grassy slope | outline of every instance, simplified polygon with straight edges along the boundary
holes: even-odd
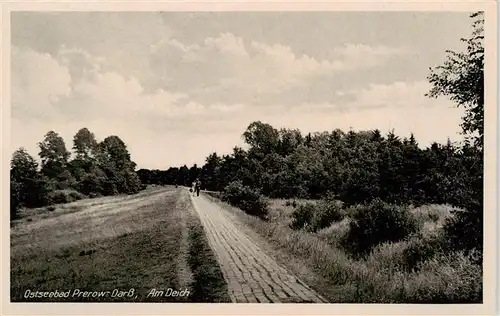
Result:
[[[290,217],[293,207],[287,206],[283,200],[271,200],[270,221],[266,222],[251,216],[213,197],[209,197],[215,202],[228,211],[228,215],[236,217],[244,224],[241,228],[254,238],[266,240],[262,244],[268,246],[267,252],[272,252],[275,257],[312,287],[332,302],[339,303],[375,302],[379,303],[416,302],[426,303],[481,302],[482,284],[481,280],[482,272],[480,267],[471,264],[465,257],[458,254],[429,260],[417,271],[405,271],[401,266],[403,259],[402,252],[410,245],[405,241],[398,243],[380,245],[372,255],[365,260],[354,260],[335,245],[341,235],[345,233],[346,223],[337,223],[317,234],[292,230],[286,225],[291,221]],[[412,211],[421,223],[424,235],[440,228],[445,216],[449,216],[449,208],[441,206],[426,206]]]
[[[185,190],[169,188],[153,188],[133,196],[115,197],[85,200],[60,206],[54,211],[26,212],[23,218],[15,223],[11,230],[11,301],[34,301],[35,299],[24,299],[23,294],[28,289],[35,291],[65,291],[77,289],[91,291],[135,290],[133,297],[82,298],[74,297],[59,299],[63,301],[165,301],[221,301],[228,300],[222,275],[203,235],[190,236],[202,231],[201,223],[192,210]],[[151,289],[165,290],[169,288],[176,290],[188,289],[192,294],[188,297],[166,297],[146,298]],[[215,295],[193,295],[201,277],[206,278],[211,275]],[[197,267],[190,264],[193,260],[201,262]],[[36,299],[37,301],[57,301],[58,299]],[[200,246],[204,251],[193,251]]]

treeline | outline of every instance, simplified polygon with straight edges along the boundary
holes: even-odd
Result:
[[[201,168],[195,165],[190,168],[183,166],[162,171],[141,169],[137,172],[142,182],[153,184],[170,184],[189,185],[197,176],[201,179],[205,190],[222,191],[229,183],[239,180],[245,185],[259,190],[265,195],[272,198],[309,198],[316,199],[328,195],[333,195],[347,204],[359,204],[378,198],[390,203],[403,204],[445,203],[462,205],[469,199],[474,199],[474,192],[482,191],[482,181],[477,181],[482,172],[482,151],[468,142],[458,145],[450,143],[442,144],[435,143],[424,149],[419,147],[413,135],[408,138],[399,138],[392,132],[385,136],[378,130],[360,132],[335,130],[331,132],[316,133],[303,136],[298,129],[277,129],[268,124],[260,122],[252,122],[243,135],[250,149],[234,148],[233,154],[220,156],[214,153],[207,157],[206,162]]]
[[[43,141],[37,144],[40,149],[39,156],[41,161],[40,165],[23,147],[15,151],[12,157],[10,174],[11,196],[11,219],[17,218],[18,209],[22,207],[32,208],[58,203],[70,202],[85,197],[91,197],[113,195],[122,193],[131,194],[140,191],[143,187],[135,171],[136,164],[132,160],[125,144],[118,136],[109,136],[99,143],[94,136],[87,128],[82,128],[75,135],[73,141],[73,155],[66,147],[64,140],[58,133],[51,131],[46,134]]]

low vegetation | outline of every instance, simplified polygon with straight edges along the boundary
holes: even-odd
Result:
[[[268,208],[267,202],[262,194],[257,190],[250,187],[246,186],[240,181],[235,181],[227,185],[222,195],[222,199],[235,206],[238,207],[247,213],[251,215],[257,216],[263,219],[267,218]]]
[[[312,202],[296,202],[296,208],[292,207],[293,201],[281,200],[270,201],[270,220],[263,221],[219,200],[212,194],[208,197],[242,221],[252,230],[269,243],[272,252],[283,264],[309,282],[312,287],[334,303],[477,303],[482,301],[482,266],[477,264],[477,252],[468,252],[447,250],[442,238],[443,228],[438,226],[431,230],[425,228],[437,224],[442,218],[432,219],[428,217],[423,226],[417,224],[424,208],[432,214],[450,213],[451,208],[438,205],[436,210],[431,206],[400,210],[393,218],[397,224],[404,216],[409,228],[398,239],[389,240],[380,230],[369,226],[355,225],[359,213],[348,208],[343,210],[342,220],[335,220],[327,227],[315,232],[304,227],[294,229],[291,224],[296,210],[303,209],[303,205],[309,208],[322,203]],[[346,250],[347,241],[351,240],[353,226],[360,235],[359,239],[365,241],[370,237],[377,241],[369,243],[369,249],[361,253]],[[386,212],[394,211],[394,206],[378,204],[382,207],[377,216],[387,216]],[[374,210],[378,203],[374,203],[363,207]],[[333,201],[337,208],[339,203]]]
[[[70,207],[62,206],[44,218],[37,212],[30,217],[19,219],[24,224],[13,226],[11,234],[11,300],[15,302],[60,301],[167,302],[217,302],[228,301],[226,285],[215,259],[202,232],[201,223],[192,210],[186,191],[161,188],[135,196],[118,198],[108,197],[97,200],[83,200]],[[66,298],[25,298],[26,291],[55,291],[66,292],[75,290],[100,292],[111,291],[106,297],[88,297],[78,296]],[[188,297],[147,296],[152,289],[166,292],[168,288],[180,291],[186,289],[191,293]],[[111,295],[114,289],[134,295],[121,297]]]

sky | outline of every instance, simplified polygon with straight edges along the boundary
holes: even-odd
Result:
[[[446,50],[464,50],[460,38],[470,34],[470,14],[461,12],[138,12],[13,12],[11,19],[11,149],[25,147],[32,156],[38,156],[38,144],[50,129],[60,134],[71,150],[73,136],[81,128],[86,127],[95,134],[98,141],[115,134],[124,141],[138,168],[165,169],[171,166],[202,164],[210,153],[228,154],[235,145],[243,146],[242,134],[251,122],[258,120],[280,128],[299,128],[303,133],[330,131],[339,128],[345,131],[379,129],[385,134],[394,128],[395,134],[407,138],[412,132],[422,147],[434,142],[461,141],[460,126],[463,111],[446,98],[431,99],[425,96],[430,87],[426,79],[430,68],[443,64]]]

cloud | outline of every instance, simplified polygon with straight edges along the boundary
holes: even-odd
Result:
[[[430,84],[426,81],[415,81],[413,82],[395,82],[388,84],[369,84],[366,88],[347,90],[340,90],[336,92],[338,96],[342,98],[345,102],[339,107],[348,109],[357,108],[404,107],[412,107],[422,109],[425,107],[431,107],[437,105],[444,105],[448,107],[452,107],[454,103],[442,99],[438,100],[430,98],[424,95],[430,90]]]
[[[123,75],[105,68],[102,60],[81,49],[63,48],[54,56],[39,53],[29,49],[13,47],[12,70],[12,151],[23,146],[35,157],[38,152],[37,144],[49,130],[54,130],[64,137],[67,147],[71,148],[72,137],[81,127],[87,127],[101,139],[110,135],[117,135],[125,141],[137,161],[143,165],[151,165],[152,160],[166,168],[169,163],[176,163],[183,159],[194,160],[205,155],[199,151],[211,148],[208,144],[192,148],[197,154],[192,153],[182,146],[193,145],[194,140],[215,135],[228,138],[217,128],[205,129],[202,123],[211,120],[223,120],[244,109],[245,104],[201,103],[191,100],[187,94],[168,91],[161,89],[151,92],[146,90],[137,78]],[[185,150],[185,154],[177,152],[177,160],[172,160],[160,145],[167,144],[176,144],[176,150]],[[147,148],[145,144],[151,145],[152,140],[155,144]],[[157,155],[150,155],[157,148]],[[214,150],[222,150],[216,146]]]
[[[84,80],[94,80],[96,74],[104,70],[109,61],[102,57],[92,55],[85,50],[73,47],[71,48],[65,46],[61,46],[55,55],[55,58],[60,64],[68,69],[71,76],[72,85],[78,83]]]
[[[18,12],[12,15],[12,143],[15,147],[26,146],[32,154],[37,155],[36,143],[51,129],[61,133],[70,148],[73,136],[80,127],[87,127],[101,139],[109,135],[118,135],[125,141],[139,166],[165,168],[172,165],[196,162],[200,164],[211,150],[226,154],[234,145],[241,144],[241,133],[254,120],[266,121],[276,126],[298,127],[305,132],[340,128],[394,130],[405,137],[414,131],[421,144],[432,140],[445,141],[447,136],[456,137],[463,112],[446,100],[425,98],[427,68],[440,63],[445,50],[460,48],[457,27],[466,32],[470,24],[466,13],[456,17],[437,15],[340,13],[334,17],[331,13],[297,14],[211,13],[96,12],[48,13]]]
[[[318,81],[331,79],[332,75],[372,67],[385,63],[393,56],[403,54],[405,50],[381,46],[373,46],[351,44],[338,47],[332,53],[333,59],[319,59],[308,55],[294,52],[290,46],[279,44],[271,44],[255,41],[247,41],[231,33],[226,32],[214,37],[208,37],[198,44],[188,44],[175,39],[164,40],[151,47],[151,67],[160,79],[156,84],[160,87],[175,91],[188,91],[195,100],[200,101],[238,103],[250,101],[255,104],[269,104],[269,98],[302,89],[308,90]]]
[[[358,44],[351,43],[347,43],[332,50],[332,55],[342,60],[343,69],[350,69],[352,70],[362,68],[367,68],[382,65],[389,61],[393,57],[405,55],[410,53],[407,49],[399,47],[390,47],[382,45],[371,46],[369,45],[357,43]]]
[[[12,117],[36,117],[43,120],[53,114],[54,106],[62,98],[70,95],[71,91],[71,76],[68,68],[62,65],[55,59],[51,55],[39,53],[30,49],[21,49],[13,46],[11,53],[12,58],[11,81]]]

